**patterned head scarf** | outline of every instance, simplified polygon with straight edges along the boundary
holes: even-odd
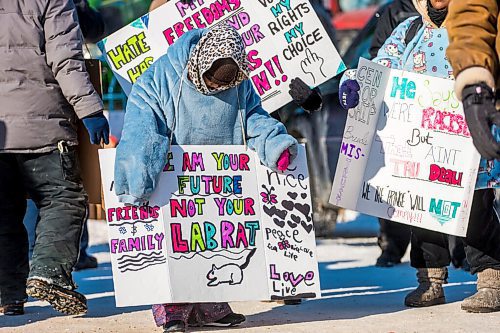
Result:
[[[188,63],[188,70],[189,78],[195,86],[198,91],[205,95],[209,95],[235,87],[248,78],[250,72],[244,43],[241,37],[235,29],[226,24],[222,24],[208,31],[200,40],[191,54]],[[204,73],[208,71],[217,59],[229,58],[233,59],[240,69],[234,80],[229,84],[215,89],[211,89],[207,87],[203,78]]]

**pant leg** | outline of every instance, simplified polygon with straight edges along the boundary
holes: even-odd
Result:
[[[23,223],[27,229],[29,242],[29,256],[31,259],[35,243],[35,234],[36,226],[40,219],[38,209],[33,201],[29,199],[27,202],[27,210],[24,219]],[[89,241],[89,237],[87,223],[87,218],[83,225],[82,235],[81,237],[79,257],[80,258],[87,256],[87,251]]]
[[[195,303],[192,315],[190,319],[189,324],[193,326],[201,326],[208,323],[212,323],[217,321],[223,318],[228,314],[232,313],[232,310],[227,302],[221,302],[219,303]]]
[[[451,259],[454,266],[457,267],[462,267],[463,263],[466,258],[465,250],[465,246],[463,238],[455,236],[448,236],[449,244],[449,250],[451,255]]]
[[[88,256],[87,251],[89,240],[88,227],[87,225],[88,221],[86,218],[83,224],[82,234],[79,249],[79,257],[80,259],[84,257]]]
[[[380,232],[378,239],[378,244],[382,251],[386,252],[399,259],[403,257],[407,249],[410,242],[411,234],[411,227],[407,225],[390,221],[386,219],[379,218]]]
[[[201,326],[205,324],[214,322],[221,319],[232,312],[232,311],[228,303],[223,302],[219,303],[189,303],[167,304],[163,304],[153,305],[153,316],[158,327],[172,321],[183,321],[186,325],[197,326]]]
[[[472,205],[467,234],[465,239],[467,259],[471,267],[471,273],[474,274],[488,268],[500,269],[500,226],[498,216],[494,209],[495,191],[490,189],[475,191]]]
[[[23,223],[28,233],[29,247],[29,257],[32,257],[35,241],[35,234],[36,226],[39,220],[38,210],[34,202],[30,198],[27,202],[27,209],[24,218]]]
[[[412,227],[411,242],[411,253],[410,251],[411,266],[415,268],[437,268],[449,266],[451,259],[448,244],[448,236],[442,233],[416,227]]]
[[[22,184],[21,174],[19,173],[16,156],[15,154],[2,154],[0,156],[0,305],[12,304],[17,301],[23,301],[27,300],[26,289],[26,280],[28,276],[29,267],[28,260],[28,239],[26,230],[22,222],[26,207],[25,193]]]
[[[157,326],[162,326],[172,321],[183,321],[187,325],[191,314],[194,307],[194,303],[181,303],[177,304],[161,304],[153,305],[152,309],[153,311],[153,316]]]
[[[79,165],[75,148],[67,147],[68,151],[61,154],[58,150],[44,154],[31,154],[24,159],[23,166],[26,182],[26,187],[31,197],[39,209],[40,220],[36,227],[36,239],[29,278],[40,278],[64,288],[75,289],[71,274],[78,257],[82,226],[86,216],[87,197],[81,181]]]

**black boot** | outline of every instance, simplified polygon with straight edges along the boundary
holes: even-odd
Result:
[[[173,320],[175,321],[171,321],[163,325],[164,333],[181,332],[185,332],[186,330],[186,326],[184,322],[179,320]]]
[[[98,263],[96,258],[92,256],[85,254],[86,255],[81,255],[77,263],[74,268],[75,271],[80,271],[80,270],[97,268],[98,267]]]
[[[11,316],[22,315],[24,314],[24,302],[18,302],[18,303],[3,305],[5,306],[0,306],[0,313],[2,313],[7,316]]]
[[[302,301],[299,297],[299,299],[290,299],[282,300],[278,301],[278,303],[286,305],[299,305],[303,302]]]
[[[401,263],[401,258],[398,256],[388,251],[382,251],[381,255],[378,257],[375,266],[380,267],[392,267],[396,265]]]
[[[242,323],[247,319],[244,315],[235,313],[230,313],[221,319],[214,322],[209,325],[214,326],[221,326],[230,327],[237,326]]]

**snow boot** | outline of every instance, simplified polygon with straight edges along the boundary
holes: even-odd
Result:
[[[20,301],[12,304],[8,304],[3,306],[0,306],[0,313],[2,313],[7,316],[11,316],[22,315],[24,314],[24,301]]]
[[[388,251],[384,250],[381,254],[377,259],[375,265],[377,267],[381,267],[388,268],[392,267],[401,263],[401,258],[398,256],[393,254]]]
[[[409,307],[426,307],[445,303],[445,297],[443,288],[443,284],[447,283],[448,272],[446,266],[441,268],[421,268],[417,269],[417,277],[419,284],[417,288],[406,296],[405,301],[405,305]]]
[[[74,270],[77,271],[88,269],[93,269],[98,267],[98,263],[96,258],[93,256],[85,254],[86,255],[80,255],[78,261],[74,267]]]
[[[186,332],[186,326],[184,322],[180,320],[173,320],[175,321],[171,321],[163,325],[164,333],[181,332]]]
[[[246,319],[245,315],[234,313],[230,313],[224,317],[214,322],[209,324],[210,326],[231,327],[237,326],[244,322]]]
[[[279,304],[290,305],[300,305],[302,303],[302,299],[298,298],[299,299],[291,299],[281,300],[275,301]]]
[[[84,295],[72,290],[61,287],[36,278],[30,278],[27,283],[27,287],[26,291],[28,295],[37,299],[49,302],[55,310],[64,314],[71,315],[83,314],[87,312],[87,301]]]
[[[461,305],[462,310],[469,312],[479,313],[483,313],[500,311],[500,270],[488,268],[478,273],[477,286],[477,293],[465,299]]]

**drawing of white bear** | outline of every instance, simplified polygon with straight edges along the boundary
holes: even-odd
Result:
[[[228,264],[218,267],[214,264],[213,264],[211,269],[206,276],[209,281],[207,286],[214,287],[220,284],[226,283],[232,285],[241,284],[243,279],[243,270],[248,267],[251,258],[254,254],[256,250],[256,247],[250,251],[245,261],[242,265],[233,264],[233,263]]]

